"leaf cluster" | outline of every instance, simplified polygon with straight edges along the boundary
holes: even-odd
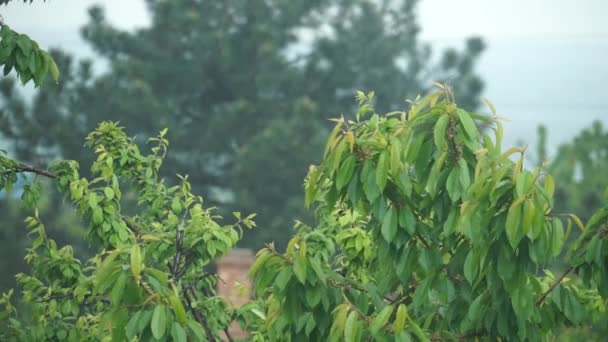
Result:
[[[48,53],[40,48],[38,44],[26,35],[17,33],[4,23],[0,23],[0,65],[4,65],[3,72],[5,76],[9,74],[11,70],[15,70],[22,83],[25,84],[32,80],[37,87],[41,85],[49,73],[56,82],[59,77],[59,71],[57,65]]]

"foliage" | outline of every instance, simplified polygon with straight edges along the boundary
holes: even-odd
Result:
[[[16,287],[15,275],[30,269],[24,260],[29,242],[26,231],[23,226],[23,219],[31,214],[31,208],[24,207],[21,197],[25,194],[32,194],[32,191],[23,192],[23,182],[18,182],[11,194],[0,190],[1,201],[0,214],[2,224],[0,230],[0,241],[4,242],[0,252],[0,268],[5,274],[0,280],[0,291]],[[48,236],[55,240],[59,245],[72,244],[76,256],[81,257],[90,256],[88,247],[83,238],[84,234],[78,218],[69,210],[69,204],[62,201],[60,196],[55,196],[55,186],[39,178],[34,181],[30,176],[25,183],[35,182],[34,186],[39,187],[40,198],[35,202],[41,216],[45,217],[46,228]],[[63,214],[57,216],[57,211]]]
[[[284,253],[279,253],[272,245],[260,251],[251,271],[258,296],[265,299],[267,319],[260,330],[272,340],[386,341],[497,340],[549,341],[555,339],[561,328],[571,326],[587,326],[606,315],[608,281],[607,258],[608,206],[598,211],[585,225],[574,215],[557,213],[552,210],[555,185],[553,177],[541,168],[524,169],[524,150],[516,148],[501,151],[502,125],[497,119],[468,112],[455,106],[451,91],[442,87],[440,91],[413,102],[410,111],[377,115],[372,105],[374,94],[358,93],[359,108],[353,121],[339,117],[328,141],[323,160],[311,168],[306,180],[306,202],[315,208],[320,223],[314,227],[301,224]],[[569,265],[559,276],[546,269],[564,251]],[[573,244],[565,245],[573,228],[584,232]],[[481,124],[492,129],[480,132]]]
[[[556,184],[555,199],[555,210],[563,212],[569,210],[587,220],[606,203],[603,199],[608,196],[608,181],[604,175],[605,171],[608,167],[608,134],[600,122],[596,121],[589,127],[580,132],[572,141],[563,144],[559,147],[555,156],[549,160],[548,169],[560,181]],[[594,339],[599,340],[608,334],[608,315],[604,315],[603,319],[595,324],[592,328],[585,331],[571,329],[566,332],[573,336],[584,336],[588,339]],[[539,129],[538,150],[539,162],[546,162],[546,130],[542,125]],[[581,235],[575,231],[569,239],[574,240]]]
[[[541,168],[525,170],[523,149],[501,150],[502,128],[500,121],[458,108],[452,90],[440,85],[441,90],[411,103],[411,110],[377,114],[373,106],[374,93],[357,92],[359,107],[353,118],[339,117],[330,135],[321,164],[310,168],[305,184],[306,206],[313,206],[319,223],[313,227],[300,222],[283,255],[271,244],[260,251],[251,271],[260,303],[253,302],[236,311],[215,295],[215,277],[204,268],[233,247],[245,228],[253,228],[253,215],[243,216],[235,211],[236,223],[221,226],[212,210],[203,208],[203,198],[193,195],[188,177],[181,177],[178,185],[168,187],[159,172],[167,152],[166,128],[151,143],[150,153],[142,154],[137,144],[116,123],[103,122],[87,137],[86,145],[96,153],[89,177],[81,177],[77,161],[55,161],[48,170],[17,162],[0,150],[0,190],[10,191],[20,176],[24,182],[22,200],[26,207],[36,207],[42,195],[38,180],[24,175],[33,174],[53,179],[86,227],[88,241],[96,248],[96,254],[85,262],[75,257],[71,245],[61,246],[48,237],[38,209],[26,221],[33,240],[26,257],[32,271],[18,276],[26,311],[20,313],[12,303],[13,290],[0,297],[0,339],[5,340],[135,340],[216,341],[234,318],[252,333],[252,340],[308,341],[413,340],[552,340],[561,328],[586,326],[605,317],[608,294],[608,205],[594,213],[584,226],[576,215],[553,212],[554,178]],[[565,251],[568,268],[558,276],[545,268]],[[123,193],[137,193],[135,213],[127,213]],[[36,84],[41,84],[36,56],[29,71]],[[22,82],[29,80],[24,64],[16,60]],[[573,244],[567,244],[573,226],[582,232]],[[21,39],[15,57],[26,55]],[[479,129],[482,124],[491,128],[494,138]],[[280,125],[264,132],[285,134]],[[316,106],[298,102],[303,113]],[[15,37],[3,33],[1,45]],[[375,9],[363,1],[364,10]],[[149,2],[155,7],[166,3]],[[263,136],[260,141],[274,141]]]
[[[10,187],[21,174],[31,173],[53,179],[75,208],[97,253],[85,262],[75,258],[70,246],[61,247],[47,237],[39,212],[26,220],[33,242],[26,258],[33,272],[18,276],[26,312],[16,312],[9,292],[2,296],[2,340],[142,340],[157,339],[214,341],[234,318],[251,332],[251,341],[368,340],[516,340],[549,341],[565,327],[586,327],[606,316],[608,239],[608,206],[597,211],[584,226],[578,216],[553,212],[554,179],[543,169],[525,170],[523,149],[501,150],[502,126],[498,120],[457,108],[451,90],[442,86],[440,90],[410,103],[412,109],[379,115],[372,105],[374,94],[357,93],[359,108],[352,121],[340,116],[328,139],[322,162],[311,167],[305,182],[306,204],[314,208],[319,223],[312,227],[300,222],[284,253],[279,253],[272,243],[260,251],[251,271],[258,300],[236,310],[214,295],[215,277],[205,271],[205,267],[232,248],[242,234],[242,227],[252,228],[252,217],[235,213],[237,223],[221,226],[212,210],[203,208],[202,198],[193,195],[187,177],[180,177],[179,185],[168,187],[158,174],[168,147],[165,130],[153,140],[150,154],[142,154],[136,144],[115,123],[104,122],[86,139],[96,156],[89,179],[80,176],[76,161],[56,161],[48,170],[26,165],[3,156],[0,162],[1,187]],[[124,193],[130,190],[138,194],[136,213],[127,214],[122,206]],[[23,197],[24,204],[34,207],[40,194],[35,183],[27,183]],[[569,265],[557,275],[546,268],[564,252]],[[581,230],[580,238],[568,244],[571,229]]]
[[[178,185],[170,187],[157,175],[167,151],[166,129],[149,141],[152,145],[149,155],[143,153],[116,123],[104,122],[87,137],[86,145],[95,152],[96,159],[91,168],[92,179],[81,178],[76,161],[62,161],[54,163],[47,170],[26,165],[0,155],[0,189],[10,188],[20,175],[31,173],[54,179],[62,194],[69,199],[86,228],[88,240],[96,249],[96,254],[86,262],[75,258],[71,246],[60,246],[48,236],[38,211],[26,220],[33,241],[26,258],[32,269],[31,274],[19,274],[17,278],[22,290],[22,300],[28,310],[19,316],[10,300],[12,292],[5,294],[0,301],[1,308],[0,339],[4,341],[60,340],[77,341],[100,340],[148,340],[152,339],[182,341],[190,339],[211,341],[218,340],[220,332],[239,314],[215,295],[215,276],[205,272],[204,268],[216,258],[225,254],[235,245],[244,227],[253,228],[252,214],[246,217],[236,213],[237,220],[234,224],[222,226],[215,221],[219,218],[209,209],[204,209],[202,197],[193,195],[187,177],[181,177]],[[122,210],[123,194],[128,188],[139,193],[137,214],[128,215]],[[30,182],[24,187],[23,201],[26,206],[35,206],[40,194],[36,182]]]
[[[585,129],[576,136],[572,142],[560,146],[555,157],[550,164],[550,170],[560,181],[556,189],[556,206],[562,210],[569,209],[586,219],[590,218],[594,212],[602,206],[604,195],[604,191],[608,186],[608,180],[605,176],[605,172],[608,168],[608,133],[598,120],[590,127]]]
[[[6,77],[13,68],[24,85],[33,79],[35,86],[40,86],[49,72],[56,82],[59,76],[59,71],[57,65],[48,53],[39,48],[38,44],[25,34],[20,34],[14,31],[0,20],[0,65],[4,66],[3,72]]]
[[[403,98],[426,92],[431,80],[445,80],[460,89],[458,101],[468,108],[475,108],[483,85],[475,70],[475,64],[484,47],[480,39],[470,39],[462,49],[452,49],[433,55],[429,46],[420,40],[415,0],[378,1],[374,0],[208,1],[175,0],[171,1],[148,0],[151,26],[125,32],[112,25],[101,8],[91,8],[89,23],[82,28],[83,37],[109,66],[100,74],[93,74],[90,62],[78,62],[64,53],[53,53],[62,74],[62,83],[57,85],[47,82],[30,106],[24,103],[21,110],[6,110],[3,131],[11,131],[10,140],[20,142],[15,156],[21,160],[39,160],[42,165],[59,158],[69,157],[86,166],[91,162],[90,155],[81,149],[80,142],[102,120],[119,121],[139,137],[151,136],[167,126],[171,133],[172,151],[162,172],[165,177],[179,172],[188,173],[195,193],[206,193],[207,202],[220,207],[224,216],[231,211],[257,212],[260,229],[252,232],[243,243],[257,249],[270,239],[283,248],[292,232],[293,217],[312,218],[303,208],[301,182],[309,164],[319,160],[325,136],[330,128],[326,120],[337,113],[353,108],[351,99],[356,89],[375,89],[381,96],[379,105],[389,108],[403,108]],[[283,147],[296,143],[303,147],[296,154]]]

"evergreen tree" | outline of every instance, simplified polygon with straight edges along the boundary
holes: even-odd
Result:
[[[6,121],[11,139],[23,142],[23,151],[15,155],[23,160],[46,160],[49,154],[74,157],[83,165],[91,164],[79,143],[100,120],[115,120],[128,127],[139,137],[149,136],[167,126],[172,144],[164,174],[188,173],[196,192],[207,194],[208,202],[233,210],[255,211],[260,229],[244,243],[256,247],[271,239],[282,245],[291,234],[292,219],[309,219],[303,208],[301,181],[311,163],[316,162],[329,126],[327,119],[351,108],[355,89],[375,89],[379,95],[384,109],[404,109],[404,99],[426,91],[434,80],[448,81],[458,87],[458,103],[469,110],[476,107],[483,84],[474,72],[474,64],[484,47],[480,39],[468,40],[464,51],[449,50],[437,58],[432,57],[430,47],[419,40],[415,0],[373,1],[305,0],[281,1],[226,1],[218,2],[183,0],[169,1],[147,0],[152,25],[134,32],[121,31],[109,24],[101,8],[90,9],[90,21],[82,30],[83,36],[108,63],[108,69],[99,76],[93,76],[89,62],[75,62],[65,54],[55,53],[62,75],[62,84],[43,87],[31,106],[24,106],[25,114]],[[287,146],[298,146],[297,151]]]

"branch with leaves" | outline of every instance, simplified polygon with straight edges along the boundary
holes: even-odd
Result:
[[[91,168],[94,178],[88,179],[79,176],[79,165],[72,161],[62,161],[51,164],[48,169],[14,161],[4,156],[0,157],[0,174],[3,188],[7,188],[21,176],[26,184],[22,198],[32,198],[30,205],[35,207],[38,196],[30,193],[37,190],[26,183],[37,181],[31,175],[50,178],[72,203],[75,212],[85,224],[89,241],[98,253],[84,262],[74,257],[69,246],[60,247],[52,240],[47,238],[42,220],[37,214],[27,220],[34,241],[26,259],[32,268],[31,274],[19,275],[18,280],[23,289],[22,301],[33,308],[32,320],[18,321],[7,301],[3,317],[12,319],[2,323],[0,339],[39,340],[48,335],[49,325],[58,340],[87,340],[104,334],[117,340],[150,339],[217,341],[238,312],[215,296],[215,276],[203,273],[203,268],[231,250],[241,236],[241,226],[253,227],[252,215],[242,217],[235,212],[238,221],[231,225],[220,225],[214,220],[218,217],[202,206],[202,198],[191,193],[191,187],[186,177],[180,177],[180,183],[170,188],[158,175],[168,144],[165,130],[151,140],[150,154],[142,154],[137,146],[116,123],[105,122],[88,136],[86,145],[96,153],[97,157]],[[128,216],[122,212],[124,191],[138,194],[138,214]],[[48,317],[52,320],[43,324],[41,317]]]

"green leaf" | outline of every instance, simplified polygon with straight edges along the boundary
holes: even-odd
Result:
[[[139,280],[142,268],[142,256],[140,246],[136,244],[131,247],[130,264],[132,273],[137,282]]]
[[[510,244],[514,250],[516,248],[523,235],[523,231],[521,228],[522,207],[521,206],[522,201],[515,201],[511,206],[508,212],[506,222],[505,224],[506,228],[506,234]]]
[[[375,172],[368,172],[366,178],[362,178],[363,184],[363,189],[366,199],[367,197],[368,202],[373,203],[377,199],[380,194],[380,190],[376,184],[376,177]],[[373,166],[372,162],[365,165]],[[364,177],[363,172],[362,173],[362,177]]]
[[[334,311],[335,317],[332,323],[330,334],[330,341],[336,341],[340,340],[343,335],[345,326],[345,322],[347,318],[348,312],[348,307],[344,304],[339,304]]]
[[[189,321],[187,325],[188,325],[188,328],[192,331],[196,338],[196,341],[207,341],[206,337],[202,328],[199,323],[198,323],[194,321]]]
[[[258,254],[254,262],[251,266],[249,270],[249,275],[254,279],[257,275],[259,270],[263,267],[266,262],[272,255],[268,249],[262,249]]]
[[[113,199],[115,194],[114,193],[113,189],[109,187],[105,187],[104,189],[104,193],[106,197],[108,200],[112,200]]]
[[[393,325],[393,330],[395,334],[400,334],[403,330],[405,328],[405,324],[408,317],[407,309],[406,305],[402,303],[398,306],[397,311]]]
[[[168,283],[169,279],[167,273],[153,268],[148,267],[146,268],[145,268],[144,272],[148,274],[159,282],[161,286],[166,287]]]
[[[300,283],[304,284],[306,283],[307,267],[307,260],[304,258],[299,254],[296,254],[293,266],[293,271]]]
[[[49,68],[52,76],[55,81],[57,82],[59,78],[59,71],[57,66],[55,62],[52,58],[49,57]]]
[[[153,336],[157,339],[161,339],[165,335],[166,331],[167,322],[166,321],[166,309],[164,305],[160,304],[155,307],[152,317],[151,324],[151,329]]]
[[[341,130],[344,120],[340,120],[333,129],[328,138],[326,146],[324,152],[324,157],[328,156],[327,155],[332,149],[335,145],[336,139]]]
[[[471,304],[463,322],[461,328],[464,332],[465,331],[475,328],[483,319],[482,315],[484,311],[483,301],[485,297],[485,294],[482,294],[475,299]]]
[[[179,342],[187,342],[187,336],[185,331],[183,327],[177,322],[173,322],[171,331],[172,341]]]
[[[533,228],[535,218],[536,214],[536,208],[532,200],[525,200],[523,204],[522,213],[523,211],[522,228],[523,234],[527,234],[528,238],[529,236],[532,241],[536,238],[535,234],[535,230]]]
[[[416,322],[412,321],[410,324],[412,329],[414,333],[414,335],[416,335],[421,342],[430,342],[429,338],[425,335],[423,331],[420,327]]]
[[[460,172],[460,184],[462,187],[462,192],[466,194],[467,191],[470,186],[471,182],[470,174],[469,172],[469,168],[464,158],[461,158],[458,162],[458,164]]]
[[[553,257],[558,257],[561,253],[562,247],[564,243],[564,230],[562,221],[558,218],[554,218],[552,226],[551,243],[551,252]]]
[[[449,121],[449,114],[443,114],[437,121],[434,127],[434,142],[437,148],[442,151],[447,151],[448,147],[446,139],[446,132]]]
[[[3,72],[4,76],[7,76],[9,74],[13,67],[12,63],[8,63],[8,62],[4,65]]]
[[[515,272],[517,266],[513,259],[514,259],[511,250],[508,249],[508,247],[503,245],[500,251],[497,262],[497,267],[498,275],[504,280],[508,280],[512,278]]]
[[[386,152],[385,151],[380,154],[378,161],[378,164],[376,170],[376,184],[381,192],[383,191],[386,185],[388,177],[388,161],[386,156]]]
[[[386,212],[382,221],[381,232],[384,238],[388,243],[392,242],[396,235],[398,223],[398,216],[395,207],[391,206]]]
[[[327,276],[321,266],[321,262],[319,261],[318,257],[315,257],[308,259],[309,263],[315,274],[323,284],[325,284],[327,280]]]
[[[347,146],[345,139],[341,139],[337,146],[336,147],[333,151],[331,157],[333,162],[331,164],[331,172],[338,169],[342,160],[342,155],[345,150],[346,150]]]
[[[319,287],[311,287],[306,290],[305,295],[306,301],[309,307],[311,308],[315,308],[319,303],[321,299],[322,289]]]
[[[554,179],[551,175],[547,174],[545,177],[545,181],[544,186],[545,191],[548,197],[551,198],[554,196],[555,190],[555,183]]]
[[[448,215],[448,217],[444,223],[443,228],[443,233],[446,237],[447,236],[453,233],[458,223],[460,209],[457,207],[453,207]]]
[[[47,60],[40,54],[36,54],[37,64],[37,66],[36,71],[34,75],[36,82],[40,85],[43,83],[48,73],[48,69],[49,65]]]
[[[454,203],[462,196],[460,177],[460,167],[454,167],[450,172],[446,181],[446,189],[450,198]]]
[[[519,173],[516,180],[516,191],[517,197],[521,197],[527,194],[532,188],[534,179],[531,173],[530,173],[526,171]]]
[[[393,310],[393,306],[392,305],[388,305],[381,311],[376,316],[370,325],[370,331],[372,335],[376,335],[387,323],[391,315]]]
[[[28,60],[28,68],[31,74],[35,76],[35,74],[37,70],[37,64],[36,66],[37,60],[37,54],[30,54]]]
[[[345,342],[359,342],[357,338],[359,334],[360,325],[358,324],[358,320],[359,316],[356,310],[352,310],[349,314],[345,324],[344,330],[344,334]]]
[[[103,211],[101,207],[97,206],[95,206],[92,211],[92,220],[94,224],[101,224],[103,221]]]
[[[107,283],[111,278],[118,265],[116,261],[117,256],[120,254],[121,250],[117,250],[112,251],[109,255],[108,254],[101,265],[97,270],[94,280],[96,291],[98,291],[102,288],[106,287]]]
[[[26,35],[25,34],[21,34],[17,37],[16,44],[18,45],[24,56],[29,56],[32,50],[32,42],[30,38]]]
[[[182,324],[186,324],[187,320],[187,315],[184,307],[181,301],[178,296],[174,293],[167,296],[172,307],[178,322]]]
[[[442,168],[445,161],[448,155],[447,152],[443,152],[439,158],[435,162],[430,172],[427,182],[426,187],[426,191],[432,196],[436,195],[437,189],[437,185]]]
[[[179,197],[174,197],[171,204],[171,210],[177,215],[181,213],[182,209],[182,206]]]
[[[404,207],[406,206],[399,208],[399,225],[404,228],[411,235],[415,234],[416,228],[416,219],[412,210],[410,207]]]
[[[143,311],[137,311],[130,319],[126,326],[125,325],[126,334],[127,338],[131,339],[132,338],[138,334],[140,330],[138,328],[139,324],[138,324],[140,319],[142,316]]]
[[[290,279],[291,279],[292,273],[291,269],[287,267],[284,267],[279,273],[274,282],[274,283],[278,288],[279,290],[284,291],[286,287]]]
[[[464,273],[465,277],[472,286],[476,280],[479,269],[479,261],[478,254],[474,250],[470,250],[465,260],[464,269]]]
[[[313,331],[316,326],[316,322],[313,315],[310,315],[307,321],[305,328],[305,332],[306,336],[310,336],[311,332]]]
[[[464,129],[464,130],[471,141],[477,141],[478,139],[478,131],[477,127],[469,114],[465,111],[461,109],[458,109],[457,113],[461,124]]]
[[[391,138],[390,142],[391,146],[390,153],[390,173],[395,180],[401,171],[402,161],[401,163],[402,148],[399,140],[395,138]]]
[[[128,278],[127,273],[122,272],[119,276],[114,285],[112,289],[110,299],[111,297],[112,305],[119,305],[122,300],[122,299],[127,281]]]
[[[354,155],[349,155],[344,161],[340,167],[336,179],[336,189],[340,190],[349,182],[352,177],[355,167],[356,163],[356,159]]]

